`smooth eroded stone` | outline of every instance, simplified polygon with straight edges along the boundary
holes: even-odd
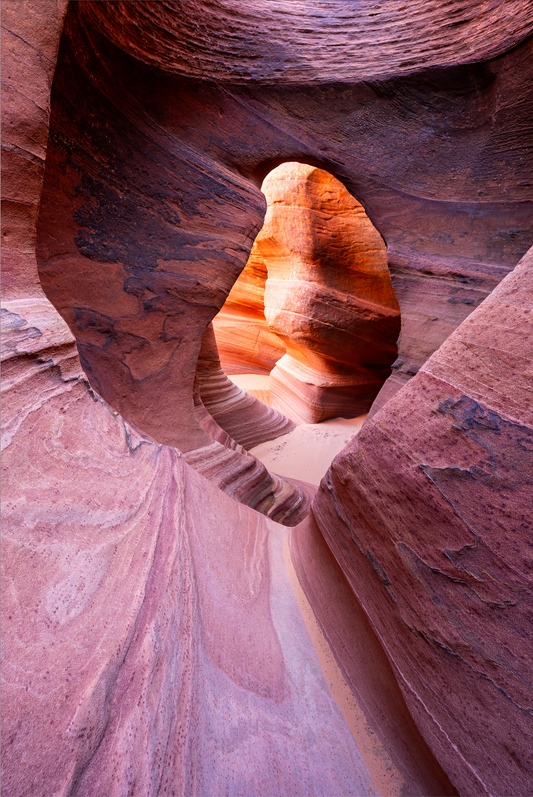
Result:
[[[205,409],[198,389],[198,360],[204,334],[243,269],[266,212],[261,182],[279,163],[300,162],[335,175],[362,206],[387,246],[389,270],[402,315],[398,360],[382,396],[389,400],[332,468],[315,507],[315,517],[342,571],[337,592],[327,583],[315,606],[344,670],[364,664],[361,681],[348,679],[368,709],[402,734],[389,749],[402,765],[408,794],[531,794],[530,684],[531,370],[526,262],[476,310],[531,245],[531,3],[425,2],[293,4],[273,2],[63,2],[59,0],[2,0],[3,161],[2,408],[3,435],[2,556],[2,790],[7,797],[48,794],[101,795],[230,794],[259,797],[375,794],[376,789],[325,680],[281,561],[284,529],[246,505],[292,512],[296,491],[264,473]],[[323,574],[309,536],[302,583]],[[359,656],[352,632],[366,623],[372,645]],[[346,313],[330,285],[327,302],[344,325]],[[207,389],[205,394],[223,421],[225,398]],[[189,457],[213,484],[187,464]]]
[[[248,261],[231,290],[221,310],[213,320],[213,325],[222,368],[226,374],[243,374],[248,373],[269,374],[276,363],[286,353],[286,347],[282,339],[268,327],[264,313],[264,298],[265,286],[268,275],[265,263],[257,250],[257,243],[254,242]]]
[[[156,444],[136,432],[89,390],[85,381],[62,379],[54,364],[25,363],[22,379],[20,359],[10,358],[4,370],[3,419],[10,432],[3,451],[2,596],[3,689],[2,694],[2,792],[7,796],[67,793],[88,797],[98,794],[171,794],[304,795],[319,789],[323,794],[376,795],[373,783],[342,714],[331,695],[283,565],[284,528],[234,500],[189,467],[177,450]]]
[[[397,355],[396,341],[400,330],[400,313],[389,276],[385,244],[360,205],[332,175],[310,166],[286,163],[271,172],[262,185],[268,208],[263,227],[254,244],[255,257],[261,257],[268,271],[265,293],[265,316],[270,328],[284,340],[287,352],[272,371],[270,383],[273,404],[295,420],[312,423],[340,416],[356,417],[367,412],[385,380]]]

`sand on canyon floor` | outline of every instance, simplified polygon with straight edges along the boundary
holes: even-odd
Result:
[[[301,424],[290,433],[254,447],[250,452],[266,466],[269,471],[281,476],[298,479],[318,487],[331,462],[360,430],[367,415],[363,415],[353,419],[337,418],[316,424]],[[228,377],[237,385],[268,404],[268,376],[252,374],[242,374]]]
[[[284,563],[322,669],[332,695],[343,714],[380,797],[398,797],[405,789],[404,780],[389,755],[383,743],[370,726],[361,707],[345,679],[314,614],[312,607],[300,584],[292,562],[287,535],[284,547]],[[367,415],[363,415],[353,419],[336,418],[317,424],[301,424],[289,433],[250,449],[251,453],[264,463],[269,471],[278,475],[300,480],[317,487],[334,458],[360,430]],[[228,376],[233,382],[265,403],[270,404],[269,375],[242,374]]]

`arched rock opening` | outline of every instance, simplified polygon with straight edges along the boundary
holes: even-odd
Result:
[[[313,423],[340,416],[351,418],[367,412],[384,382],[397,355],[396,343],[400,329],[400,312],[388,272],[385,243],[368,218],[362,206],[333,175],[324,170],[305,164],[288,162],[279,166],[267,175],[261,187],[268,203],[265,221],[255,241],[247,264],[214,323],[223,366],[234,373],[241,370],[262,373],[273,368],[270,383],[272,405],[296,421]]]
[[[129,423],[154,442],[178,449],[190,465],[236,500],[288,526],[306,516],[314,489],[275,477],[245,449],[294,427],[290,420],[231,385],[220,371],[210,324],[242,268],[263,217],[264,199],[252,180],[192,150],[187,141],[178,142],[174,122],[160,123],[183,87],[172,78],[158,96],[154,96],[154,73],[107,43],[83,17],[83,7],[70,4],[60,45],[51,100],[50,130],[36,240],[39,275],[43,290],[74,333],[82,365],[92,388]],[[187,85],[186,92],[194,104],[196,87]]]
[[[68,14],[119,15],[110,42],[88,32],[89,47],[78,36],[57,72],[75,79],[64,96],[63,127],[54,120],[50,157],[57,158],[49,209],[54,201],[63,234],[50,244],[50,276],[62,257],[71,279],[94,274],[92,285],[110,291],[97,274],[122,273],[133,291],[109,297],[112,339],[121,331],[113,298],[147,301],[154,324],[161,309],[185,284],[190,303],[212,317],[260,222],[261,200],[247,180],[260,162],[326,153],[361,196],[388,243],[403,315],[406,377],[422,364],[517,262],[531,232],[526,129],[531,116],[530,41],[515,47],[531,29],[526,2],[510,16],[502,4],[487,4],[480,21],[497,13],[519,33],[502,43],[505,25],[480,25],[479,3],[467,3],[470,24],[453,23],[449,6],[439,5],[443,26],[401,3],[390,3],[401,24],[428,36],[402,69],[386,55],[392,37],[403,64],[406,46],[385,17],[366,22],[354,14],[352,30],[374,41],[377,48],[364,69],[350,51],[343,55],[349,74],[338,71],[318,74],[313,52],[307,51],[311,85],[302,83],[302,72],[293,68],[291,87],[242,83],[238,57],[227,68],[238,84],[227,89],[146,69],[112,47],[112,41],[129,53],[123,10],[154,9],[154,3],[72,3]],[[16,739],[10,775],[37,793],[36,768],[51,792],[71,789],[73,771],[87,793],[117,789],[117,760],[137,780],[157,789],[165,776],[179,790],[201,775],[200,765],[222,792],[238,773],[253,774],[255,781],[291,794],[294,773],[353,773],[334,738],[309,708],[310,690],[291,680],[290,702],[273,705],[263,714],[270,729],[272,718],[293,716],[289,737],[258,739],[261,724],[252,712],[246,735],[219,712],[215,734],[205,733],[179,697],[201,694],[209,683],[217,699],[210,706],[241,704],[232,652],[248,644],[233,629],[273,629],[268,598],[245,616],[234,576],[240,552],[248,544],[250,573],[266,547],[248,531],[262,518],[208,488],[171,449],[152,445],[125,447],[121,423],[80,387],[77,402],[60,386],[43,346],[31,363],[14,346],[14,400],[10,401],[19,431],[10,453],[15,589],[8,595],[17,617],[12,673],[9,739]],[[526,712],[527,506],[531,492],[526,434],[531,434],[527,333],[532,260],[523,263],[344,454],[317,502],[317,522],[370,623],[375,627],[409,709],[432,752],[410,759],[429,772],[433,753],[460,793],[531,793],[531,729]],[[49,636],[51,618],[35,603],[33,578],[39,569],[44,589],[81,599],[72,578],[72,506],[88,507],[82,525],[84,565],[96,592],[88,594],[75,636],[71,620]],[[185,613],[175,596],[189,596],[187,574],[202,573],[202,551],[191,554],[194,542],[212,543],[212,562],[221,560],[218,539],[234,540],[223,561],[228,574],[206,603],[185,602]],[[350,655],[360,643],[357,635],[338,627],[339,613],[329,594],[316,555],[303,565],[322,590],[314,605],[329,612],[339,649]],[[157,379],[143,383],[148,417],[184,431],[194,412],[173,399],[160,411]],[[202,659],[202,634],[228,627],[222,678]],[[191,325],[184,325],[182,349],[168,371],[177,391],[191,388],[186,353]],[[146,551],[160,539],[154,567],[123,518],[145,518]],[[454,793],[442,774],[408,793]],[[123,684],[132,685],[128,705],[141,711],[138,736],[132,737]],[[109,490],[109,514],[94,516],[94,498],[104,484]],[[177,640],[193,632],[194,668]],[[58,427],[72,432],[70,451],[56,446]],[[213,754],[203,742],[215,739],[214,749],[236,749],[235,759]],[[87,333],[104,335],[105,325],[85,315]],[[20,210],[33,183],[15,183]],[[152,675],[168,665],[170,675],[162,692]],[[344,23],[336,27],[350,46],[361,47]],[[220,59],[198,77],[216,82]],[[150,62],[172,71],[172,52]],[[122,449],[105,447],[111,425]],[[261,649],[243,663],[271,662]],[[342,780],[331,780],[330,793],[347,793]],[[168,732],[161,728],[161,705],[169,707]],[[172,3],[158,5],[183,27]],[[221,25],[204,9],[218,43]],[[297,61],[292,25],[284,38]],[[172,244],[180,240],[180,284]],[[138,576],[116,566],[138,560]],[[319,738],[327,746],[308,752],[308,740]],[[33,253],[33,220],[23,253]],[[19,765],[30,748],[33,773]],[[57,664],[57,653],[68,649],[75,658]],[[20,24],[17,47],[32,39]],[[442,30],[453,44],[442,59]],[[109,607],[114,605],[122,626],[109,622]],[[264,755],[250,759],[249,738]],[[26,373],[47,370],[46,384]],[[263,3],[256,26],[263,42]],[[37,463],[42,483],[29,484]],[[180,211],[179,240],[171,218]],[[191,769],[181,751],[194,750]],[[29,77],[43,65],[29,60]],[[42,677],[42,700],[32,687]],[[95,679],[93,652],[98,651],[99,670]],[[252,35],[244,46],[255,58]]]

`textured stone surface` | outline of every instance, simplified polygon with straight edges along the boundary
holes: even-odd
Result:
[[[306,516],[315,491],[313,487],[304,483],[270,474],[262,463],[246,450],[294,429],[294,423],[277,411],[266,405],[231,382],[221,369],[212,325],[208,325],[203,337],[197,364],[194,398],[195,415],[200,427],[214,442],[186,452],[185,459],[196,470],[238,501],[285,525],[295,525]]]
[[[29,409],[3,453],[4,480],[2,582],[3,596],[2,793],[8,796],[67,793],[75,795],[172,794],[304,795],[317,788],[326,794],[372,795],[376,793],[342,715],[329,693],[282,564],[283,528],[229,498],[193,471],[176,450],[141,439],[99,399],[93,400],[85,383],[61,381],[54,366],[26,366],[24,382],[11,387],[11,373],[21,365],[12,357],[4,374],[10,389],[2,398],[7,421],[23,401]]]
[[[298,422],[313,423],[336,417],[356,417],[368,410],[390,372],[390,366],[397,358],[396,342],[400,329],[399,308],[391,285],[384,243],[359,204],[331,174],[304,164],[288,163],[274,169],[263,181],[262,190],[267,201],[267,213],[246,265],[213,323],[222,363],[228,373],[270,372],[271,404]]]
[[[300,160],[334,173],[361,203],[388,245],[390,269],[405,323],[399,350],[416,369],[516,263],[531,241],[531,19],[529,2],[362,5],[358,18],[346,18],[348,4],[321,3],[319,18],[299,4],[297,26],[282,4],[179,3],[92,3],[71,3],[56,68],[43,196],[41,200],[50,86],[66,3],[3,0],[4,194],[3,437],[3,791],[6,795],[73,794],[366,794],[374,791],[345,722],[332,702],[280,562],[281,528],[218,490],[184,462],[208,449],[238,452],[202,405],[195,371],[204,333],[243,268],[266,207],[258,187],[273,165]],[[531,378],[525,371],[524,269],[519,270],[364,430],[356,449],[341,457],[330,478],[354,533],[350,536],[323,495],[315,513],[323,532],[338,530],[332,548],[375,636],[375,657],[395,710],[363,676],[351,686],[375,712],[409,730],[409,756],[397,747],[409,793],[501,793],[530,793],[527,643],[530,636],[524,557],[531,489],[527,467]],[[42,285],[62,317],[42,294],[34,257],[37,242]],[[92,389],[80,370],[74,333]],[[344,480],[362,501],[347,499]],[[188,22],[203,20],[193,35]],[[340,639],[346,653],[350,630]]]
[[[253,245],[257,256],[263,258],[268,274],[265,291],[265,316],[270,328],[284,340],[288,351],[270,374],[271,403],[296,420],[313,423],[340,416],[355,417],[367,412],[386,378],[397,355],[396,342],[400,329],[400,317],[387,266],[385,244],[360,205],[333,176],[322,170],[300,164],[286,163],[270,173],[261,187],[269,204],[264,224]]]
[[[215,255],[210,273],[194,248],[202,249],[220,222],[212,211],[217,204],[216,182],[210,177],[204,186],[205,216],[212,218],[207,224],[193,215],[189,232],[175,227],[180,217],[174,206],[189,177],[183,174],[167,198],[161,216],[152,215],[161,200],[160,183],[144,185],[146,168],[154,168],[161,181],[169,177],[171,168],[181,171],[172,160],[170,141],[167,157],[161,141],[151,139],[149,128],[134,143],[150,161],[137,175],[142,184],[117,186],[117,174],[108,171],[104,187],[95,175],[95,131],[100,146],[107,135],[104,126],[86,127],[82,116],[91,112],[79,105],[77,97],[68,97],[66,108],[60,101],[53,105],[72,120],[62,117],[61,131],[52,132],[48,161],[48,178],[43,196],[39,234],[39,256],[48,258],[40,274],[46,290],[75,333],[82,363],[93,388],[138,428],[153,439],[191,453],[190,460],[203,473],[240,500],[283,522],[299,522],[308,505],[308,496],[301,488],[271,477],[260,463],[229,443],[229,451],[223,451],[209,433],[210,423],[199,423],[193,400],[196,365],[205,328],[232,282],[226,267],[237,255],[223,251]],[[247,423],[241,408],[237,423],[229,421],[225,391],[214,398],[200,373],[199,380],[208,403],[220,409],[230,437],[235,433],[238,441],[250,446],[288,430],[293,424],[252,397],[242,397],[248,411]],[[71,7],[70,24],[79,62],[72,67],[81,80],[84,68],[89,69],[92,52],[82,30],[75,25],[77,7]],[[141,166],[142,156],[130,163],[131,151],[121,136],[131,137],[131,130],[124,128],[124,109],[118,115],[117,155],[125,168]],[[233,216],[237,252],[248,244],[252,227],[248,206]],[[89,221],[94,205],[82,206],[75,196],[81,197],[85,190],[98,192],[101,204],[95,220]],[[76,134],[86,138],[85,149],[61,150],[76,121],[81,125]],[[69,69],[62,84],[60,77],[55,84],[70,91],[75,84],[74,74]],[[197,185],[188,184],[190,206],[197,212]],[[203,271],[200,280],[182,269],[183,257],[194,269]],[[151,247],[140,246],[139,236],[157,236]],[[83,177],[73,166],[79,154],[87,171]],[[131,213],[141,213],[134,225],[138,236],[131,236]],[[250,430],[252,419],[255,427],[246,434],[237,433],[240,421]],[[81,116],[73,117],[67,106],[73,100]],[[102,100],[101,88],[93,85],[92,91]],[[97,116],[103,118],[111,113],[101,108]],[[104,151],[100,151],[101,166],[108,159]],[[258,194],[252,186],[245,194]],[[215,450],[212,463],[205,462]],[[182,246],[189,235],[189,247]]]
[[[6,249],[4,289],[8,298],[2,309],[3,578],[2,793],[9,797],[67,793],[72,795],[173,794],[307,794],[315,788],[330,794],[376,794],[375,789],[339,710],[331,697],[282,565],[283,528],[227,497],[190,468],[178,451],[140,436],[91,391],[81,370],[71,331],[40,291],[34,254],[35,221],[40,189],[39,179],[28,180],[21,145],[31,146],[31,135],[46,138],[49,60],[53,64],[65,3],[27,2],[2,3],[3,21],[16,41],[23,41],[29,69],[36,54],[43,90],[2,117],[7,130],[27,128],[29,140],[18,139],[20,164],[3,184],[6,207],[3,216]],[[1,54],[8,69],[19,50],[6,46]]]
[[[254,242],[248,261],[231,290],[221,310],[213,320],[213,325],[221,364],[226,374],[242,374],[251,373],[268,375],[276,363],[286,352],[286,347],[282,339],[269,329],[264,313],[264,298],[265,286],[268,276],[266,265],[257,250],[257,243]]]
[[[449,261],[443,258],[428,258],[411,254],[409,259],[404,252],[400,255],[389,247],[388,260],[393,285],[402,312],[402,329],[398,343],[399,355],[393,367],[393,372],[381,390],[371,409],[370,416],[376,412],[404,385],[413,377],[428,358],[452,332],[485,298],[507,271],[506,266],[483,262],[477,262],[464,258]],[[459,239],[466,237],[468,230],[463,230]],[[492,237],[499,237],[503,234],[496,230]],[[509,232],[509,239],[513,236],[512,228]],[[484,214],[484,210],[480,208],[478,212]],[[461,209],[457,211],[460,219]],[[524,173],[529,173],[529,167]]]
[[[529,794],[533,788],[531,695],[531,636],[532,596],[530,539],[533,526],[533,420],[531,390],[533,383],[533,250],[439,349],[411,382],[368,422],[358,437],[335,459],[312,506],[316,521],[389,659],[410,712],[460,794]],[[345,619],[322,618],[334,638]],[[321,558],[307,559],[308,579]],[[340,650],[346,649],[348,634],[343,634]],[[316,606],[327,603],[323,594]]]
[[[45,9],[30,0],[21,0],[17,3],[6,1],[1,8],[2,32],[2,261],[3,268],[2,291],[2,303],[14,300],[44,298],[37,272],[35,260],[35,227],[39,207],[48,136],[48,123],[50,107],[50,93],[63,21],[69,0],[51,0]],[[59,323],[62,330],[65,324]]]
[[[245,448],[249,449],[261,443],[275,438],[287,433],[293,429],[295,424],[275,409],[266,405],[228,379],[220,364],[213,327],[209,325],[203,337],[197,365],[197,378],[199,393],[203,404],[209,413],[228,434]]]
[[[530,31],[527,0],[512,0],[504,5],[486,0],[453,0],[445,5],[419,0],[406,4],[397,0],[379,6],[372,0],[359,1],[356,14],[341,0],[328,0],[320,4],[296,3],[289,11],[282,0],[239,2],[232,0],[180,0],[178,15],[175,2],[160,2],[156,7],[148,0],[137,0],[134,6],[126,0],[110,3],[84,5],[83,12],[124,49],[144,61],[167,71],[202,79],[222,81],[233,84],[255,82],[304,83],[353,82],[412,72],[423,67],[452,65],[486,60],[510,49]]]
[[[293,562],[301,584],[312,606],[345,678],[364,713],[370,727],[380,740],[404,780],[404,793],[426,797],[430,795],[451,795],[457,793],[437,761],[411,715],[386,652],[369,619],[328,545],[312,515],[290,533],[290,548]]]
[[[265,85],[224,86],[151,71],[114,48],[76,18],[123,13],[122,4],[73,4],[56,75],[52,128],[39,233],[42,284],[78,336],[85,365],[94,385],[116,409],[160,441],[186,449],[209,443],[195,423],[191,399],[194,363],[206,325],[216,315],[247,258],[253,238],[263,222],[264,200],[256,186],[277,161],[311,160],[339,178],[359,200],[388,245],[390,268],[404,323],[394,384],[409,377],[514,264],[531,244],[530,174],[531,46],[529,41],[488,63],[424,70],[432,60],[413,59],[420,72],[371,83],[343,82],[335,86],[278,86],[275,67]],[[504,29],[495,27],[483,46],[503,50],[508,43]],[[512,23],[525,34],[530,21],[525,5],[517,4]],[[464,46],[466,27],[449,28],[458,51]],[[107,126],[85,124],[87,119],[104,119]],[[477,21],[496,7],[487,4]],[[128,6],[134,16],[145,5]],[[464,14],[473,13],[473,5],[463,4]],[[162,383],[175,385],[163,395]]]

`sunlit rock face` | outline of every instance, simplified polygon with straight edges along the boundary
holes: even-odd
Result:
[[[339,416],[354,417],[367,412],[386,378],[397,355],[396,341],[400,330],[400,317],[387,266],[385,244],[358,203],[333,176],[322,170],[299,164],[285,164],[272,172],[263,183],[268,209],[263,227],[254,244],[257,255],[263,258],[268,274],[265,293],[265,315],[268,325],[285,341],[287,352],[271,374],[270,386],[273,404],[297,420],[315,422]]]
[[[530,265],[527,258],[513,271],[531,242],[531,3],[420,2],[298,4],[291,17],[285,2],[73,2],[3,0],[4,277],[3,282],[2,792],[9,797],[49,794],[93,795],[374,795],[379,790],[322,673],[283,562],[284,528],[249,506],[251,496],[270,515],[287,494],[222,427],[226,418],[240,434],[231,403],[216,398],[206,331],[244,267],[266,211],[261,181],[280,162],[306,162],[335,175],[362,205],[387,246],[388,265],[403,319],[397,367],[377,398],[383,406],[325,476],[311,516],[290,533],[300,578],[369,725],[400,773],[395,795],[532,794],[530,670],[531,402]],[[303,491],[288,511],[302,509]],[[418,369],[409,384],[387,400]]]
[[[277,362],[286,352],[286,347],[282,338],[270,329],[264,316],[264,295],[268,272],[263,258],[258,251],[258,244],[256,239],[245,267],[232,288],[224,305],[213,321],[214,329],[222,367],[227,374],[242,374],[246,373],[269,374]]]
[[[288,163],[273,169],[261,186],[268,205],[263,226],[255,241],[248,261],[213,324],[223,366],[230,373],[270,373],[270,398],[273,405],[298,422],[316,422],[340,416],[353,417],[366,413],[390,372],[390,366],[397,358],[396,342],[400,329],[399,308],[391,285],[384,243],[361,206],[330,173],[304,164]]]

